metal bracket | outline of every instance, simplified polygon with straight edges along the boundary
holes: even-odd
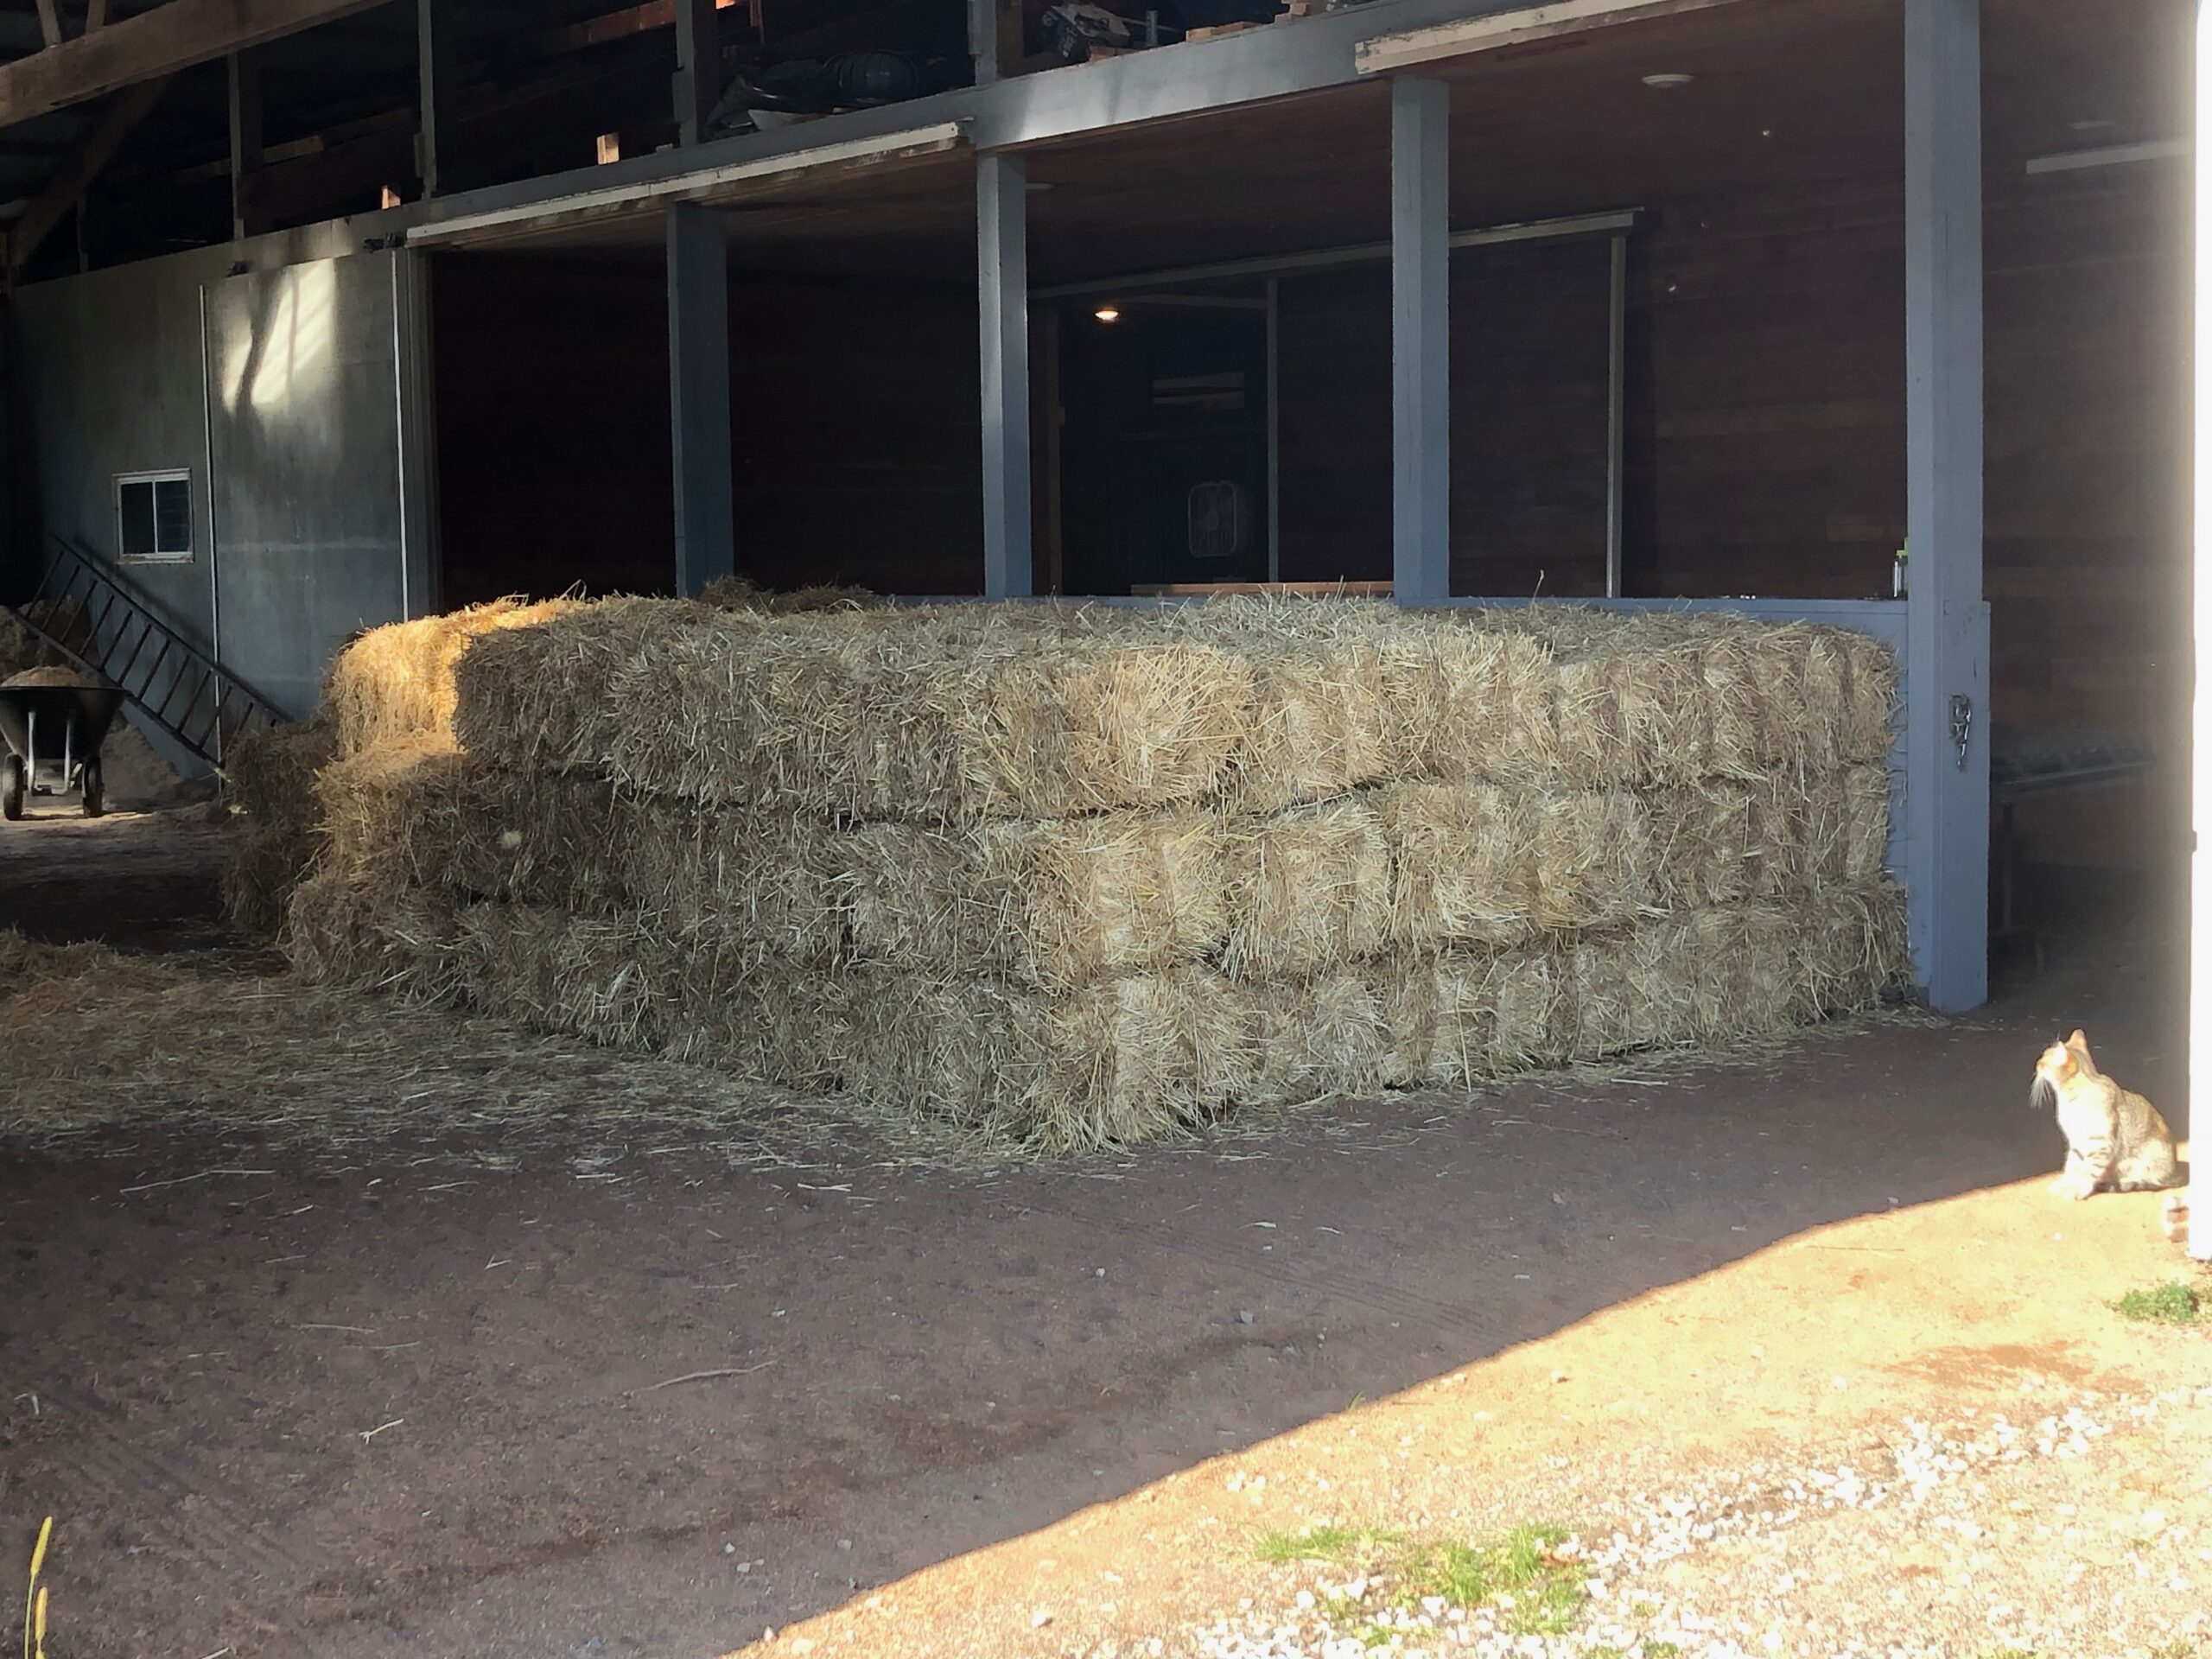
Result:
[[[1974,718],[1974,706],[1970,697],[1961,693],[1952,696],[1949,702],[1949,736],[1957,751],[1957,767],[1962,772],[1967,771]]]

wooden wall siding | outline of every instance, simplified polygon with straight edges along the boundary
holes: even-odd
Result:
[[[671,591],[673,562],[665,289],[658,266],[467,256],[433,262],[442,550],[447,603],[461,604],[509,593]],[[980,412],[976,391],[976,315],[972,293],[946,289],[740,281],[731,286],[734,473],[739,571],[772,587],[848,582],[888,593],[966,593],[980,589]]]
[[[1632,594],[1866,597],[1888,591],[1891,558],[1904,533],[1903,181],[1883,179],[1664,203],[1632,245],[1630,286],[1625,579]]]
[[[673,588],[673,545],[665,289],[660,269],[477,256],[431,261],[442,601],[454,606],[515,593],[549,596],[579,583],[590,591],[668,592]]]
[[[849,582],[890,594],[980,594],[982,581],[981,419],[976,306],[972,285],[739,283],[734,288],[731,322],[738,569],[768,585],[783,588],[817,582]]]
[[[1993,695],[1998,719],[2049,727],[2087,727],[2129,732],[2151,744],[2161,762],[2145,786],[2023,808],[2022,831],[2028,855],[2064,864],[2138,865],[2176,858],[2186,842],[2190,528],[2189,222],[2186,169],[2166,163],[2051,176],[1993,178],[1987,210],[1988,483],[1985,582],[1993,613]]]
[[[1459,594],[1603,594],[1605,576],[1608,252],[1603,241],[1459,252],[1453,256],[1452,306],[1452,587]],[[1288,277],[1281,283],[1278,352],[1282,577],[1293,581],[1385,580],[1390,574],[1389,280],[1387,268],[1374,265]]]
[[[1277,357],[1280,574],[1286,582],[1387,581],[1392,571],[1390,293],[1388,267],[1353,267],[1284,278],[1279,287]]]

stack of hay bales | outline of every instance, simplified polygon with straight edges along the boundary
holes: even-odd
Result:
[[[701,1059],[805,1090],[854,1090],[1039,1149],[1124,1144],[1248,1105],[1389,1087],[1460,1085],[1523,1069],[1770,1032],[1874,1001],[1902,973],[1902,904],[1884,877],[1894,661],[1860,634],[1721,617],[1541,611],[1416,614],[1365,601],[1229,600],[1160,613],[1037,606],[772,613],[616,599],[475,638],[456,667],[451,735],[363,715],[384,740],[353,746],[318,779],[325,849],[290,903],[289,949],[309,974],[463,1003],[526,1025]]]

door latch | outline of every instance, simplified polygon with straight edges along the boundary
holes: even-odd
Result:
[[[1957,767],[1961,772],[1967,771],[1974,716],[1973,704],[1970,696],[1961,694],[1953,696],[1949,702],[1949,736],[1957,751]]]

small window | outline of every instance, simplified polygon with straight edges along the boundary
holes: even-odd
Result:
[[[126,563],[188,562],[194,557],[190,473],[181,471],[121,474],[116,479],[121,558]]]

